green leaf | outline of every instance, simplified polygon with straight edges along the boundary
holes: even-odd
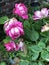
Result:
[[[29,61],[25,60],[21,60],[19,64],[20,65],[29,65]]]
[[[8,35],[3,41],[5,43],[9,43],[7,42],[11,41],[11,39]]]
[[[28,14],[29,17],[28,20],[29,21],[32,23],[33,22],[32,15],[33,14]]]
[[[32,41],[37,41],[39,39],[39,35],[38,32],[32,29],[33,30],[27,29],[25,29],[25,38],[26,38]]]
[[[28,65],[39,65],[35,62],[30,62],[30,64]]]
[[[30,40],[35,41],[37,41],[39,37],[39,35],[37,31],[33,30],[32,31],[30,34]]]
[[[30,28],[30,24],[29,21],[24,21],[24,27],[27,28],[27,27]]]
[[[37,53],[34,52],[32,56],[32,61],[36,61],[39,55],[39,53],[35,52]]]
[[[46,32],[41,32],[40,34],[45,37],[48,37],[49,39],[49,31],[44,31]]]
[[[30,30],[25,28],[24,30],[25,34],[25,36],[24,34],[25,39],[30,39],[29,36],[30,36],[29,33],[30,35]]]
[[[37,30],[41,30],[41,25],[42,27],[43,22],[41,22],[40,20],[31,25]]]
[[[41,52],[41,56],[43,60],[49,61],[49,52],[44,50]]]
[[[38,65],[44,65],[44,63],[40,61],[39,60]]]
[[[17,16],[17,19],[18,17],[20,21],[23,22],[24,21],[21,17]]]
[[[0,65],[6,65],[6,63],[5,62],[1,62]]]
[[[48,48],[46,48],[49,53],[49,46],[46,47]]]
[[[38,46],[42,48],[42,49],[46,47],[45,43],[41,41],[38,43]]]
[[[49,42],[49,36],[45,38],[45,43]]]
[[[42,51],[42,48],[37,45],[33,45],[32,47],[31,45],[31,50],[34,52],[38,53]]]
[[[2,16],[4,17],[0,17],[0,24],[4,24],[5,21],[9,19],[8,18],[7,16]]]
[[[17,53],[17,57],[18,56],[22,59],[26,58],[26,55],[23,53]]]

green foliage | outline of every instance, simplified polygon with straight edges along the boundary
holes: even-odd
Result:
[[[38,65],[44,65],[44,64],[41,60],[40,62],[39,60]]]
[[[6,63],[5,62],[1,62],[0,65],[6,65]]]
[[[24,21],[24,27],[26,28],[30,28],[30,23],[28,21]]]
[[[48,48],[46,48],[49,53],[49,46],[46,47]]]
[[[38,32],[32,29],[33,30],[27,29],[25,29],[25,38],[26,38],[32,41],[37,41],[39,39],[39,35]]]
[[[49,62],[49,52],[45,50],[44,49],[41,53],[41,58],[44,60]]]
[[[42,48],[37,45],[33,45],[32,47],[31,45],[31,50],[34,52],[38,52],[38,53],[42,51]]]
[[[30,65],[38,65],[37,62],[30,62]]]
[[[44,31],[46,32],[42,32],[41,35],[45,37],[48,37],[49,35],[49,31]]]
[[[46,46],[46,44],[44,42],[40,41],[38,44],[38,46],[42,48],[43,50]]]
[[[33,52],[32,55],[32,59],[30,60],[35,61],[36,61],[39,55],[39,53],[37,52]]]
[[[8,18],[7,16],[4,16],[0,17],[0,24],[4,24],[5,21],[9,19]]]
[[[7,37],[2,41],[5,43],[7,43],[12,40],[11,39],[9,36],[5,36]]]
[[[21,60],[19,64],[20,65],[29,65],[29,61],[25,60]]]
[[[39,39],[39,35],[37,31],[33,30],[30,32],[30,40],[35,41],[37,41]]]

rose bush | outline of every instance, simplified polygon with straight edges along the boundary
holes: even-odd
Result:
[[[11,17],[6,16],[0,17],[0,22],[1,20],[0,24],[4,24],[3,25],[2,29],[1,27],[2,33],[3,34],[5,35],[1,35],[2,39],[0,41],[0,59],[1,59],[0,61],[2,65],[2,61],[7,63],[7,65],[11,65],[9,64],[14,65],[12,64],[17,65],[49,65],[49,11],[48,7],[41,7],[43,6],[33,7],[33,6],[31,7],[29,3],[27,7],[22,3],[18,3],[20,4],[16,3],[15,6],[15,8],[13,8],[13,12],[12,12],[13,14],[9,16]]]

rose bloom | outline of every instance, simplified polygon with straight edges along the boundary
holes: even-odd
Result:
[[[23,51],[23,47],[24,45],[22,41],[20,42],[18,43],[20,44],[13,42],[15,41],[11,41],[9,42],[4,44],[4,46],[5,46],[7,51],[12,51],[13,50],[18,51],[19,50]]]
[[[19,49],[19,45],[17,43],[16,45],[14,41],[11,41],[3,45],[6,47],[7,51],[12,51],[13,50],[18,51]]]
[[[9,22],[5,22],[4,27],[5,33],[13,39],[15,39],[23,35],[24,35],[23,25],[22,22],[21,22],[14,18],[12,18],[12,20],[11,18]]]
[[[49,30],[49,24],[45,24],[47,25],[42,26],[41,32],[44,32]]]
[[[9,42],[3,45],[6,47],[7,51],[10,51],[14,49],[15,47],[15,43],[12,41]]]
[[[46,8],[42,8],[41,11],[41,16],[46,17],[48,16],[49,12],[49,10]]]
[[[33,20],[37,20],[42,18],[41,13],[40,11],[35,11],[34,13]]]
[[[18,15],[24,19],[28,19],[28,12],[27,8],[24,4],[20,3],[19,4],[15,4],[15,8],[13,10],[13,14],[17,14]]]
[[[33,20],[36,20],[44,18],[44,17],[48,17],[49,15],[48,16],[49,12],[49,9],[45,8],[42,8],[41,11],[35,11],[33,18]]]

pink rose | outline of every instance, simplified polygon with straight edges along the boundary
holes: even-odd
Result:
[[[42,18],[41,13],[40,11],[35,11],[33,18],[33,20],[37,20]]]
[[[33,20],[36,20],[41,19],[45,17],[48,17],[49,10],[46,8],[42,8],[41,11],[35,11],[33,18]]]
[[[19,43],[20,44],[13,42],[15,41],[11,41],[3,45],[6,47],[7,51],[12,51],[13,50],[18,51],[19,50],[23,51],[24,44],[21,40]]]
[[[24,32],[22,22],[17,21],[17,19],[13,18],[12,19],[11,18],[9,22],[5,22],[4,27],[4,29],[7,35],[11,37],[13,39],[20,37],[20,36],[24,35]]]
[[[7,51],[12,51],[13,50],[18,51],[19,49],[19,44],[15,44],[15,42],[13,41],[11,41],[3,45],[6,47]]]
[[[16,47],[14,42],[12,41],[9,42],[3,45],[6,47],[7,51],[11,51],[12,50]]]
[[[15,4],[15,8],[13,10],[13,14],[17,14],[18,15],[24,19],[28,19],[28,15],[27,12],[28,14],[27,8],[24,4],[20,3],[19,4]]]
[[[41,14],[43,17],[47,17],[49,12],[47,8],[42,8],[41,10]]]

